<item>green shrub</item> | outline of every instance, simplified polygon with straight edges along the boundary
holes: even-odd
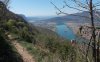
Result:
[[[32,38],[33,38],[30,32],[29,32],[27,27],[22,27],[24,28],[19,31],[19,35],[20,39],[22,39],[28,42],[31,42],[32,44]]]
[[[55,42],[55,40],[53,38],[51,39],[48,38],[48,39],[45,44],[46,48],[48,48],[51,52],[55,53],[59,47],[60,47],[59,42]]]
[[[10,27],[14,26],[16,23],[16,21],[11,19],[9,21],[8,19],[7,25]]]

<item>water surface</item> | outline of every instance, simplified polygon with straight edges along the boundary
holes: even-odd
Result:
[[[70,40],[75,39],[75,35],[71,29],[66,25],[64,24],[60,24],[62,25],[57,25],[56,27],[56,31],[58,34],[59,35],[65,38]]]

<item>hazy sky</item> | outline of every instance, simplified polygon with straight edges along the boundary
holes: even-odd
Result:
[[[19,14],[23,14],[27,16],[49,16],[56,15],[56,11],[57,11],[54,7],[50,2],[50,0],[11,0],[10,5],[10,10],[14,12]],[[53,1],[56,5],[61,6],[58,4],[61,4],[61,0],[54,0],[56,1]],[[66,11],[70,13],[73,11]]]
[[[27,16],[49,16],[56,15],[56,11],[57,11],[54,7],[50,2],[50,0],[11,0],[10,5],[10,10],[14,12],[19,14],[23,14]],[[60,7],[64,4],[62,4],[62,0],[53,0],[54,3],[59,7]],[[76,11],[68,8],[63,10],[66,11],[68,13],[74,13],[78,11]],[[69,4],[73,5],[73,3],[69,2]]]
[[[10,7],[11,5],[10,10],[16,13],[23,14],[25,14],[27,16],[43,16],[50,15],[54,15],[53,12],[54,14],[54,10],[52,6],[49,2],[48,0],[12,0],[11,3]]]

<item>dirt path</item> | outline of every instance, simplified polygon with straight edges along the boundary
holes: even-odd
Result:
[[[28,53],[29,52],[16,41],[18,40],[12,40],[11,42],[15,47],[20,55],[21,55],[24,62],[35,62],[35,61],[32,56]],[[11,39],[10,37],[9,39]]]

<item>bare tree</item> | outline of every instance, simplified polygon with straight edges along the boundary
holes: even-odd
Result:
[[[7,6],[5,7],[9,7],[10,0],[0,0],[1,1]]]
[[[68,13],[63,11],[63,9],[67,7],[68,8],[75,9],[73,10],[82,11],[80,12],[85,11],[89,11],[87,12],[91,15],[87,17],[87,16],[76,15],[72,15],[75,16],[84,17],[90,19],[91,21],[91,33],[92,31],[91,35],[92,34],[89,44],[86,45],[88,45],[87,52],[88,53],[89,48],[91,45],[92,49],[93,53],[92,53],[94,60],[94,62],[100,62],[100,57],[99,53],[100,55],[99,47],[99,45],[100,47],[99,42],[96,41],[96,32],[95,34],[96,30],[95,25],[94,20],[95,22],[94,16],[95,16],[99,17],[97,13],[98,10],[99,12],[100,8],[99,10],[100,6],[99,8],[100,4],[100,0],[62,0],[64,4],[62,7],[62,8],[57,7],[57,5],[53,4],[55,3],[51,1],[51,4],[55,6],[54,7],[58,10],[57,15],[63,14],[68,15]],[[69,1],[72,3],[74,4],[69,4]],[[87,59],[87,55],[86,53],[86,57]],[[92,46],[91,44],[92,42]],[[88,62],[87,60],[86,62]]]

